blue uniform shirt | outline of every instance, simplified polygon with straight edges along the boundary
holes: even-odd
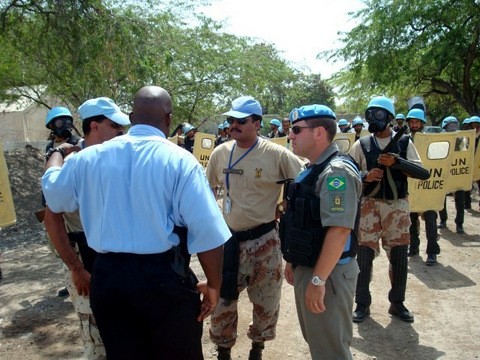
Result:
[[[179,243],[179,237],[172,232],[175,225],[188,227],[188,247],[190,254],[210,250],[225,243],[231,235],[223,219],[208,183],[202,166],[191,154],[165,139],[165,135],[159,129],[146,125],[134,125],[125,135],[117,137],[100,145],[91,146],[67,160],[62,168],[54,167],[49,168],[42,177],[42,186],[49,208],[55,212],[71,212],[79,208],[82,222],[89,246],[98,252],[122,252],[140,254],[162,253]]]

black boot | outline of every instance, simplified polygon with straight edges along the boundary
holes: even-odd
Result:
[[[262,352],[264,348],[264,342],[252,342],[252,347],[250,351],[248,360],[262,360]]]
[[[226,348],[218,346],[217,349],[218,353],[217,358],[219,360],[231,360],[231,348]]]
[[[407,310],[403,304],[405,300],[406,285],[407,281],[408,267],[407,250],[408,246],[405,245],[393,247],[391,250],[390,257],[390,262],[392,267],[391,278],[392,287],[389,293],[389,300],[391,304],[389,311],[390,314],[398,316],[402,320],[408,322],[413,322],[415,317]]]
[[[375,254],[373,249],[359,245],[357,251],[357,260],[360,270],[358,277],[355,296],[355,301],[357,305],[356,310],[354,311],[352,320],[355,322],[362,322],[369,313],[369,307],[371,303],[371,295],[369,290],[369,286],[372,271],[373,261]]]
[[[419,214],[417,213],[410,213],[410,217],[411,223],[409,231],[410,231],[410,246],[408,254],[408,256],[414,256],[419,254],[420,238],[419,240],[420,228]]]

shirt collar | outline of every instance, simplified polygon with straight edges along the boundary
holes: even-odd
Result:
[[[331,143],[326,149],[319,157],[315,162],[315,164],[319,164],[323,162],[334,153],[334,152],[339,151],[337,146],[335,143]]]
[[[134,125],[129,129],[128,134],[132,136],[161,136],[162,138],[166,138],[165,134],[159,129],[154,127],[150,125],[141,124],[137,124],[135,125]]]

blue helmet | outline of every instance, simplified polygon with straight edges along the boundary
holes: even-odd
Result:
[[[340,119],[338,122],[338,126],[344,126],[348,125],[348,121],[345,119]]]
[[[281,123],[280,120],[276,119],[273,119],[270,121],[270,125],[274,125],[280,128],[281,127]]]
[[[395,118],[397,120],[404,120],[406,119],[404,114],[398,113]]]
[[[447,116],[442,122],[442,129],[445,129],[446,125],[450,123],[454,123],[458,124],[458,120],[453,116]]]
[[[406,119],[407,121],[410,119],[416,119],[422,121],[425,125],[426,121],[425,114],[423,110],[416,108],[414,108],[408,112]]]
[[[465,118],[462,123],[462,125],[467,125],[471,123],[471,119],[469,118]]]
[[[223,123],[223,129],[226,129],[230,127],[230,125],[226,119]]]
[[[224,124],[222,123],[217,126],[218,130],[223,130],[224,128]]]
[[[63,107],[53,107],[48,111],[47,116],[45,122],[46,127],[49,128],[49,123],[54,119],[61,116],[65,116],[70,117],[73,122],[73,117],[71,113],[67,108]]]
[[[469,118],[469,123],[480,123],[480,117],[478,116],[473,116]]]
[[[190,131],[194,129],[195,129],[195,127],[189,123],[184,123],[186,124],[183,124],[182,130],[184,134],[186,134]]]
[[[384,96],[376,96],[370,101],[367,107],[367,111],[370,108],[374,107],[381,108],[386,110],[390,113],[392,117],[395,117],[395,111],[394,106],[392,100]]]
[[[355,117],[352,122],[352,126],[361,125],[363,126],[363,120],[359,117]]]

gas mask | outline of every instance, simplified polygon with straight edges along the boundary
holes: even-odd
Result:
[[[56,136],[61,137],[66,139],[72,136],[72,134],[70,130],[72,127],[73,123],[71,118],[67,116],[60,116],[56,118],[55,118],[50,122],[50,126],[53,132]]]
[[[365,115],[365,119],[369,125],[367,130],[371,133],[376,133],[385,130],[389,121],[389,113],[384,108],[373,107],[366,110]]]

